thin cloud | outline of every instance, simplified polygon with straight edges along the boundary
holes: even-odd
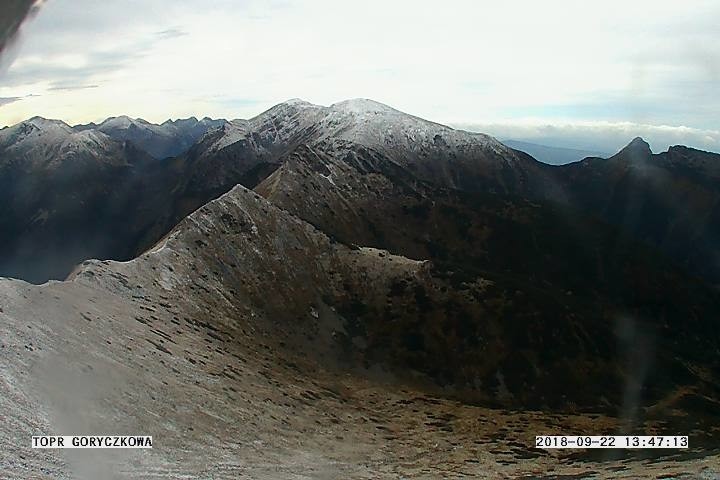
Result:
[[[98,88],[100,85],[60,85],[56,86],[53,86],[47,89],[50,91],[69,91],[82,90]]]
[[[176,38],[188,35],[188,32],[182,30],[178,28],[170,28],[156,33],[156,36],[161,39],[169,39]]]
[[[17,101],[22,100],[22,97],[0,97],[0,106],[6,105]]]
[[[49,90],[63,90],[65,85],[83,85],[89,79],[106,76],[122,69],[143,56],[144,44],[137,44],[132,46],[101,52],[90,52],[78,55],[75,63],[67,61],[67,56],[51,56],[41,60],[22,62],[22,59],[12,66],[3,79],[3,87],[15,87],[47,82]]]
[[[5,97],[0,97],[0,106],[7,105],[26,99],[29,99],[35,97],[40,97],[41,95],[32,94],[28,94],[28,95],[21,96]]]

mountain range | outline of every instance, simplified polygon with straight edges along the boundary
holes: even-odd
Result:
[[[218,435],[214,421],[238,426],[256,416],[272,425],[236,431],[287,449],[303,418],[314,419],[325,433],[309,428],[318,453],[325,434],[342,437],[347,420],[321,418],[324,401],[335,410],[357,412],[355,389],[375,390],[417,410],[427,394],[437,416],[453,401],[469,410],[455,417],[470,422],[475,407],[600,415],[615,429],[634,428],[652,432],[693,431],[699,446],[710,447],[720,403],[717,314],[720,309],[720,194],[717,179],[720,155],[678,146],[656,155],[640,137],[609,159],[590,158],[565,166],[550,166],[489,136],[457,130],[409,115],[371,100],[357,99],[320,107],[295,98],[247,120],[190,121],[187,145],[168,158],[169,138],[184,127],[170,121],[159,127],[123,118],[73,128],[61,122],[35,118],[0,131],[0,274],[40,283],[50,278],[68,278],[38,286],[11,279],[0,281],[0,314],[8,337],[5,398],[18,394],[33,397],[43,385],[22,387],[27,362],[47,371],[49,365],[75,365],[91,379],[115,375],[127,391],[103,390],[92,403],[99,412],[94,428],[107,427],[120,410],[128,428],[147,425],[176,440],[178,429],[195,428],[197,437]],[[69,412],[35,414],[6,403],[10,418],[47,425]],[[369,422],[399,445],[392,422],[414,422],[408,419]],[[159,406],[149,398],[154,385],[176,404]],[[201,398],[210,423],[199,420],[188,397]],[[458,435],[459,424],[443,418],[433,428],[452,423],[448,435]],[[354,434],[371,443],[362,427],[348,426]],[[387,405],[367,415],[390,415],[394,407]],[[60,387],[53,395],[77,395]],[[267,396],[265,407],[253,402]]]
[[[484,192],[552,203],[580,211],[619,227],[673,258],[680,265],[716,283],[720,275],[718,219],[717,155],[681,146],[655,156],[640,138],[607,160],[593,157],[565,166],[548,166],[485,135],[460,131],[414,117],[363,98],[322,107],[295,99],[278,105],[250,120],[176,120],[157,125],[118,116],[101,123],[71,127],[59,121],[36,118],[0,130],[0,179],[2,192],[0,273],[37,282],[66,276],[75,264],[87,258],[130,259],[149,247],[187,214],[238,184],[254,188],[282,166],[275,179],[290,167],[285,158],[299,155],[296,149],[328,155],[346,164],[345,158],[356,157],[355,169],[393,168],[407,183],[423,182],[437,188],[469,193]]]
[[[93,130],[101,132],[118,141],[127,141],[131,142],[157,159],[161,159],[178,155],[184,152],[188,149],[209,130],[216,128],[224,124],[225,120],[214,120],[207,117],[200,120],[192,117],[186,119],[168,120],[159,125],[153,124],[142,119],[132,119],[126,116],[110,117],[99,124],[92,123],[73,127],[75,131]]]

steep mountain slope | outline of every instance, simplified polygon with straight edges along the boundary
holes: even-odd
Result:
[[[642,161],[625,161],[627,150],[606,161],[596,158],[561,167],[547,166],[486,136],[460,131],[417,118],[369,100],[355,99],[324,107],[293,99],[248,120],[234,120],[209,131],[184,155],[158,162],[138,176],[146,187],[115,189],[108,182],[97,186],[125,199],[114,202],[126,205],[126,218],[140,217],[142,225],[122,226],[134,234],[123,248],[89,249],[69,255],[74,260],[96,256],[125,260],[149,247],[186,215],[238,184],[253,188],[274,172],[298,148],[309,148],[334,157],[339,162],[345,162],[344,156],[363,155],[382,160],[383,168],[397,172],[389,183],[419,184],[465,192],[507,195],[530,201],[554,202],[591,215],[616,226],[665,253],[693,273],[699,273],[714,282],[720,279],[717,226],[716,189],[713,183],[714,155],[678,147],[655,157],[645,150]],[[53,148],[37,147],[23,154],[33,166],[54,157]],[[377,236],[359,223],[346,219],[342,221],[363,241]],[[53,190],[56,177],[32,175],[37,189]],[[33,280],[62,276],[61,268],[50,273],[38,271]],[[81,232],[100,239],[108,234],[103,227]],[[427,246],[405,251],[420,258],[427,254]],[[19,137],[8,132],[4,135],[7,150]],[[108,124],[134,125],[133,120],[118,118]],[[3,272],[28,278],[19,268]],[[101,134],[85,131],[73,136],[86,135],[88,139]],[[55,131],[68,135],[67,127],[55,125]],[[56,238],[46,231],[42,236],[52,243]],[[102,226],[111,221],[99,211]],[[107,162],[116,162],[111,154],[103,155]],[[693,212],[693,218],[683,218],[683,211]],[[45,208],[37,207],[30,218]],[[435,194],[417,191],[415,195]],[[82,189],[77,183],[71,188]]]
[[[171,165],[180,183],[174,188],[176,219],[238,184],[251,188],[259,184],[283,164],[295,150],[336,145],[332,154],[342,163],[350,160],[342,157],[348,150],[341,145],[351,145],[364,151],[360,154],[385,158],[385,168],[392,168],[410,184],[423,182],[446,188],[509,194],[522,194],[542,188],[552,189],[553,182],[548,180],[546,168],[525,154],[510,149],[488,136],[459,131],[403,113],[384,105],[365,99],[350,100],[324,107],[295,99],[276,106],[248,121],[233,121],[207,135],[186,154],[174,160]],[[361,223],[353,225],[357,232],[366,227]],[[345,224],[351,225],[353,221],[345,218]]]
[[[695,455],[717,470],[716,444],[720,391],[716,314],[720,309],[720,293],[667,255],[664,245],[643,234],[649,227],[627,215],[650,197],[666,213],[659,188],[695,212],[710,193],[677,195],[696,183],[711,192],[717,168],[714,158],[679,149],[656,158],[638,140],[610,160],[590,159],[570,167],[548,167],[485,136],[455,131],[362,99],[321,107],[293,99],[249,120],[233,121],[207,133],[185,155],[155,161],[128,142],[120,143],[97,131],[76,132],[61,123],[38,119],[0,131],[0,161],[14,207],[1,217],[17,230],[8,241],[31,239],[42,245],[61,245],[46,257],[71,262],[70,242],[129,262],[88,261],[75,270],[68,281],[35,286],[12,280],[0,280],[0,406],[6,414],[0,431],[14,446],[0,450],[0,461],[15,477],[60,477],[77,468],[89,479],[99,475],[91,466],[107,464],[87,456],[61,457],[23,449],[22,439],[37,432],[152,433],[160,447],[145,455],[104,459],[132,478],[193,476],[269,478],[297,476],[343,478],[485,476],[514,477],[555,472],[611,477],[640,463],[596,462],[589,457],[528,450],[536,433],[559,432],[692,434]],[[93,235],[116,242],[95,250],[86,246]],[[701,472],[702,463],[688,463],[683,471]],[[681,179],[682,189],[667,180],[671,173]],[[154,244],[136,260],[129,257]]]
[[[221,119],[215,120],[206,117],[198,121],[194,116],[187,119],[169,120],[159,125],[153,124],[142,119],[132,119],[126,116],[108,118],[98,125],[94,124],[80,125],[73,127],[78,131],[94,130],[104,133],[114,139],[121,141],[129,141],[155,158],[161,159],[178,155],[186,151],[208,131],[222,126],[227,122]]]
[[[683,147],[673,147],[667,152],[653,156],[647,147],[637,156],[625,149],[607,161],[593,158],[563,166],[543,165],[524,153],[509,148],[488,136],[460,131],[411,116],[370,100],[356,99],[322,107],[295,100],[280,105],[247,122],[239,122],[205,139],[181,163],[184,177],[192,179],[187,186],[191,205],[199,206],[203,200],[219,195],[237,183],[252,187],[277,168],[281,158],[302,144],[313,147],[346,142],[383,156],[415,179],[440,187],[471,192],[507,194],[530,200],[550,201],[593,216],[620,228],[668,255],[693,274],[700,274],[714,282],[720,281],[717,194],[715,169],[718,155]]]
[[[121,117],[106,121],[97,128],[87,126],[72,128],[63,122],[36,117],[25,122],[0,130],[0,221],[0,275],[20,278],[40,283],[50,278],[63,279],[77,263],[89,258],[106,258],[129,260],[153,244],[191,211],[228,190],[232,185],[207,193],[198,200],[187,205],[181,202],[184,170],[175,170],[171,161],[156,160],[138,146],[162,147],[163,143],[177,149],[180,136],[187,142],[189,137],[204,134],[214,121],[179,120],[158,126]]]
[[[496,140],[486,135],[455,130],[445,126],[414,117],[373,101],[362,99],[354,99],[329,106],[328,114],[321,123],[323,132],[319,140],[336,139],[347,140],[373,149],[385,154],[419,178],[445,187],[472,190],[486,190],[504,192],[522,191],[526,187],[528,172],[537,164],[525,157],[519,156]]]
[[[182,157],[152,162],[133,142],[137,142],[146,148],[174,142],[173,128],[198,126],[200,122],[192,122],[188,125],[156,126],[122,117],[110,119],[99,126],[83,126],[73,129],[61,122],[36,118],[1,131],[0,146],[1,181],[15,187],[5,189],[7,213],[2,218],[4,226],[0,259],[0,274],[41,282],[49,278],[63,278],[78,261],[94,257],[127,260],[150,246],[189,213],[238,184],[254,185],[277,167],[277,156],[301,142],[315,118],[307,113],[320,108],[300,101],[289,101],[247,121],[223,122],[217,130],[210,129],[190,151]],[[123,140],[114,142],[102,129]],[[32,222],[32,218],[41,218],[42,222]],[[71,165],[83,166],[74,171]]]
[[[372,252],[355,252],[333,246],[325,236],[240,187],[184,220],[170,236],[142,258],[128,263],[90,262],[81,268],[70,282],[33,287],[18,281],[1,281],[2,350],[0,400],[11,422],[2,422],[2,438],[18,438],[13,448],[3,449],[4,474],[25,478],[45,477],[64,478],[73,470],[80,470],[81,478],[96,478],[101,472],[129,470],[144,478],[198,472],[237,478],[238,471],[278,474],[277,467],[288,473],[323,471],[364,470],[350,462],[359,455],[369,458],[376,422],[350,432],[346,446],[328,455],[327,442],[345,433],[345,414],[357,418],[367,415],[361,408],[345,407],[345,389],[318,368],[318,352],[338,350],[331,341],[336,330],[343,330],[336,314],[321,298],[335,296],[333,275],[361,275],[383,260]],[[113,468],[96,458],[50,459],[37,451],[26,453],[19,439],[38,428],[51,431],[68,429],[142,431],[153,434],[159,443],[149,455]],[[397,271],[411,273],[418,268],[416,262],[397,262]],[[232,470],[223,472],[218,463],[232,462]],[[183,444],[190,447],[189,456],[182,453]],[[349,452],[347,446],[368,445]],[[373,275],[389,275],[384,268]],[[196,460],[201,451],[207,462]],[[255,450],[267,452],[259,456],[250,453]]]
[[[492,286],[478,284],[472,296],[452,291],[428,269],[429,265],[373,249],[352,249],[332,241],[321,232],[240,186],[190,215],[148,253],[128,263],[86,261],[68,281],[35,286],[12,280],[0,280],[0,357],[0,400],[5,419],[0,426],[2,437],[10,440],[0,454],[7,475],[25,478],[95,478],[110,470],[120,478],[163,478],[183,476],[223,478],[319,478],[394,478],[398,476],[523,476],[555,470],[559,475],[593,472],[600,478],[616,478],[619,467],[631,477],[641,468],[666,472],[668,461],[646,467],[638,461],[595,461],[563,453],[553,454],[530,450],[534,433],[592,429],[609,433],[624,429],[621,421],[597,414],[593,419],[491,410],[427,395],[433,388],[433,377],[413,376],[400,360],[368,355],[379,339],[399,339],[393,326],[415,316],[442,331],[453,316],[451,308],[442,316],[436,308],[452,303],[458,308],[477,308],[478,299],[493,299]],[[70,452],[30,450],[22,439],[37,433],[105,433],[153,435],[156,445],[151,451],[124,451],[113,455],[84,451]],[[699,431],[706,426],[696,417],[673,420],[638,420],[632,431],[675,433],[675,420]],[[476,391],[512,403],[506,396],[521,391],[508,376],[499,376],[500,387],[476,384]],[[715,457],[700,461],[689,459],[675,471],[699,473],[705,467],[719,468]],[[463,336],[435,362],[457,360]],[[696,433],[693,454],[709,455],[702,448],[712,435]],[[495,362],[490,351],[477,360]],[[381,320],[377,313],[385,310],[394,314]],[[552,363],[540,357],[540,368]],[[547,390],[561,398],[561,389]]]
[[[542,192],[545,197],[564,202],[576,209],[596,215],[664,252],[689,271],[702,276],[715,283],[720,283],[720,155],[680,146],[671,147],[667,152],[652,154],[647,143],[637,137],[627,147],[608,159],[589,158],[581,162],[556,169],[554,175],[563,192],[562,198]]]
[[[370,355],[392,352],[393,360],[431,375],[436,382],[471,390],[475,382],[496,391],[501,374],[507,398],[535,408],[560,405],[556,395],[560,388],[572,391],[574,405],[619,406],[632,366],[617,363],[625,348],[612,329],[640,328],[657,347],[707,366],[716,365],[713,354],[696,356],[698,331],[707,333],[705,351],[714,351],[718,339],[711,318],[720,306],[718,294],[675,267],[668,260],[614,228],[558,206],[533,203],[516,197],[443,190],[414,178],[383,155],[345,141],[329,144],[298,148],[284,160],[283,165],[255,189],[258,193],[343,243],[379,247],[407,257],[432,260],[432,276],[446,281],[447,296],[435,297],[432,288],[417,289],[401,282],[395,286],[395,294],[414,292],[414,302],[400,304],[410,316],[392,310],[374,311],[364,320],[362,328],[385,332],[367,339]],[[655,378],[643,378],[645,401],[667,395],[669,382],[681,384],[692,377],[681,365],[674,366],[652,353],[653,361],[664,364]],[[355,313],[367,311],[361,300]]]
[[[218,176],[211,173],[229,161],[245,172],[262,164],[276,164],[280,156],[303,144],[310,146],[333,141],[344,141],[363,146],[390,157],[393,161],[419,179],[431,182],[444,187],[477,191],[489,191],[503,193],[519,193],[527,191],[529,184],[541,183],[545,176],[543,166],[525,154],[515,151],[486,135],[461,131],[409,115],[382,104],[366,99],[354,99],[324,107],[293,99],[277,106],[246,122],[239,122],[203,142],[189,156],[191,162],[200,163],[198,176]]]
[[[24,158],[25,167],[4,175],[7,182],[17,184],[17,189],[6,192],[23,203],[22,207],[6,218],[8,237],[24,245],[22,253],[13,245],[5,250],[7,259],[0,265],[0,273],[37,281],[63,277],[74,262],[91,257],[128,259],[147,248],[189,213],[238,184],[253,187],[278,168],[284,156],[300,146],[337,141],[351,142],[390,156],[398,168],[407,169],[408,175],[444,186],[503,192],[524,192],[534,184],[544,183],[542,170],[531,158],[515,152],[487,136],[462,132],[407,115],[371,101],[355,100],[324,107],[297,100],[292,100],[276,106],[252,119],[226,122],[216,129],[211,129],[186,153],[178,157],[156,162],[123,159],[122,149],[133,152],[132,156],[142,156],[134,144],[153,150],[140,141],[156,142],[174,139],[170,125],[156,126],[123,117],[110,119],[99,126],[81,126],[73,131],[57,122],[45,121],[45,128],[22,141],[22,124],[5,130],[0,159]],[[78,177],[69,169],[61,168],[62,175],[43,174],[43,165],[51,161],[66,165],[68,156],[97,159]],[[57,226],[29,223],[23,219],[44,216],[55,208],[41,192],[55,192],[52,201],[64,205],[58,198],[78,199],[69,208],[49,216],[57,219]],[[110,150],[99,152],[84,144],[70,153],[58,154],[60,146],[83,139],[102,139]],[[106,164],[133,165],[120,173],[103,172]],[[123,142],[112,142],[98,130],[104,130]],[[28,241],[19,239],[18,232],[23,232]],[[25,197],[33,197],[35,201],[25,202]]]
[[[225,192],[238,183],[252,187],[277,167],[280,156],[309,140],[315,131],[316,123],[323,113],[324,108],[298,100],[292,100],[276,106],[250,120],[235,120],[208,134],[185,155],[175,160],[172,167],[180,173],[182,186],[178,188],[196,207]]]
[[[76,132],[61,122],[36,118],[0,131],[0,274],[38,281],[66,275],[73,265],[91,256],[122,255],[135,254],[131,247],[136,241],[135,236],[154,222],[157,215],[147,203],[140,209],[140,202],[152,202],[154,189],[149,173],[154,168],[151,157],[127,143],[118,143],[98,131]],[[128,217],[128,212],[134,212],[136,216]]]
[[[76,132],[62,121],[45,119],[40,117],[34,117],[24,122],[0,130],[0,146],[3,150],[3,156],[1,165],[3,169],[18,168],[42,168],[57,169],[66,162],[92,162],[99,163],[103,157],[113,157],[113,149],[117,146],[105,135],[94,131]],[[122,163],[121,159],[109,158],[116,166]],[[23,165],[18,164],[22,161]]]

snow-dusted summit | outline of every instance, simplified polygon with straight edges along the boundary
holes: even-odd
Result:
[[[56,168],[69,160],[86,161],[101,163],[115,164],[125,162],[117,154],[123,147],[101,131],[94,130],[76,131],[60,120],[52,120],[39,117],[34,117],[26,121],[0,130],[0,166],[7,166],[11,163],[21,163],[25,169],[50,168]]]
[[[338,102],[333,104],[328,108],[350,113],[361,114],[375,113],[400,112],[387,105],[381,103],[370,99],[362,98],[356,98]]]
[[[277,163],[282,155],[302,144],[327,150],[344,151],[360,148],[368,148],[385,156],[400,165],[411,170],[420,178],[453,188],[470,185],[479,178],[499,177],[499,169],[519,170],[535,168],[535,163],[487,135],[458,130],[408,114],[373,100],[359,98],[339,102],[328,106],[317,105],[297,99],[292,99],[277,105],[249,120],[234,120],[206,139],[202,148],[193,154],[198,158],[227,157],[239,158],[251,168],[259,162]],[[493,179],[493,189],[506,189]]]

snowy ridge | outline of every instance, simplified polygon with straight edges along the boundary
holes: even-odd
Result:
[[[102,122],[98,127],[99,130],[110,128],[130,128],[131,125],[137,125],[137,121],[126,116],[119,116],[117,117],[111,117]]]
[[[334,104],[329,108],[329,112],[323,123],[325,133],[322,138],[340,138],[389,152],[400,148],[419,153],[439,150],[451,152],[469,148],[489,149],[497,153],[510,154],[509,149],[493,138],[487,135],[470,133],[416,117],[371,100],[363,99],[355,99]]]
[[[300,141],[310,140],[309,132],[326,114],[327,108],[298,99],[292,99],[274,106],[249,120],[239,119],[230,121],[224,126],[223,135],[210,145],[207,153],[214,153],[241,141],[247,141],[256,145],[257,149],[263,150],[268,149],[273,145],[284,145]]]
[[[118,147],[113,140],[102,132],[92,130],[76,131],[62,121],[45,119],[40,117],[36,117],[0,131],[0,146],[7,157],[21,158],[29,166],[38,167],[43,166],[48,168],[60,165],[69,158],[81,157],[92,158],[105,162],[116,160],[111,152]]]
[[[369,99],[359,98],[342,101],[333,104],[328,108],[335,110],[344,111],[350,113],[360,114],[373,113],[393,112],[402,113],[392,108],[379,102]]]

